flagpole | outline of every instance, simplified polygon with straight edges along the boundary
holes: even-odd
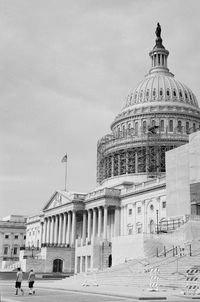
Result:
[[[66,159],[65,166],[65,190],[66,192],[67,182],[67,161]]]
[[[67,191],[67,158],[68,160],[67,156],[67,152],[63,158],[62,158],[61,162],[64,163],[65,163],[65,185],[64,183],[65,187],[64,185],[64,190]]]

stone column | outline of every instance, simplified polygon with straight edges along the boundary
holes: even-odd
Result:
[[[47,222],[45,218],[44,220],[43,227],[42,240],[42,244],[45,244],[46,240],[46,234]]]
[[[104,206],[104,215],[103,230],[103,239],[106,240],[107,240],[107,225],[108,211],[108,207],[106,206]]]
[[[114,175],[114,155],[112,155],[111,160],[111,177],[115,176]]]
[[[68,245],[70,244],[70,240],[71,226],[71,212],[68,212],[67,228],[67,236],[66,241]]]
[[[61,245],[62,241],[62,214],[60,214],[59,217],[59,224],[58,239],[58,245]]]
[[[57,245],[58,243],[58,215],[56,215],[55,217],[55,221],[54,236],[54,244]]]
[[[86,239],[86,213],[84,210],[83,215],[83,221],[82,236],[82,243],[84,246]]]
[[[44,229],[44,222],[41,221],[40,224],[40,231],[41,229],[40,238],[40,247],[41,247],[43,243]]]
[[[50,242],[50,217],[48,217],[47,220],[47,230],[46,243],[49,244]]]
[[[144,199],[142,202],[142,208],[143,222],[143,231],[142,229],[143,233],[146,233],[147,229],[146,218],[146,211],[145,206],[146,208],[145,201]]]
[[[135,173],[138,173],[138,154],[136,150],[135,155]]]
[[[76,235],[76,214],[75,210],[73,210],[72,215],[72,234],[71,243],[73,247],[75,245]]]
[[[91,239],[91,212],[92,211],[88,210],[88,241],[92,240]]]
[[[120,231],[120,235],[123,236],[124,234],[124,206],[121,206],[121,222]]]
[[[102,236],[101,235],[102,229],[102,210],[100,206],[98,209],[98,237]]]
[[[67,216],[66,218],[66,213],[63,213],[64,216],[63,221],[63,229],[62,244],[65,245],[66,243],[66,220]]]
[[[127,205],[125,205],[124,208],[124,234],[126,237],[127,233]]]
[[[96,224],[97,220],[96,211],[97,210],[93,209],[93,235],[92,233],[93,240],[94,240],[96,233]]]
[[[120,154],[117,155],[118,159],[118,174],[116,175],[120,175],[121,163]]]
[[[114,234],[115,236],[119,236],[119,220],[120,220],[119,216],[120,218],[119,213],[119,207],[116,207],[115,210],[115,218],[114,222],[115,228]]]
[[[51,221],[50,236],[50,244],[52,245],[54,242],[54,216],[51,217]]]

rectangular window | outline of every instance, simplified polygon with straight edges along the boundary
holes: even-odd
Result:
[[[163,209],[166,208],[166,201],[162,202],[162,207]]]
[[[129,229],[128,230],[128,235],[132,235],[133,231],[133,229],[131,228]]]
[[[170,120],[169,123],[169,131],[172,132],[173,132],[173,120]]]
[[[161,120],[160,123],[160,130],[163,131],[164,131],[164,120]]]
[[[16,255],[17,255],[17,247],[14,247],[13,254]]]
[[[9,239],[9,235],[5,235],[5,239]]]
[[[140,214],[141,212],[141,207],[138,207],[137,209],[137,213]]]
[[[128,211],[129,215],[132,215],[132,209],[129,209],[129,213]]]
[[[142,228],[140,226],[137,230],[137,232],[139,235],[142,231]]]
[[[8,253],[8,247],[4,247],[4,255],[7,255]]]
[[[16,235],[15,234],[14,239],[18,239],[18,237],[20,236]]]

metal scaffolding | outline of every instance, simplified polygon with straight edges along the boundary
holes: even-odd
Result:
[[[156,177],[165,172],[165,152],[183,144],[188,141],[188,136],[183,133],[169,133],[161,131],[158,125],[150,126],[145,129],[140,129],[137,132],[133,129],[115,134],[111,134],[107,135],[100,140],[99,141],[97,147],[97,181],[100,185],[103,180],[114,176],[137,173],[146,173],[148,177]]]

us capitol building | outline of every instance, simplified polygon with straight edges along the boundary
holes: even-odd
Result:
[[[167,61],[169,53],[163,45],[161,35],[161,28],[158,23],[156,31],[155,47],[149,52],[151,67],[148,73],[136,88],[132,90],[126,98],[122,109],[111,124],[111,132],[100,139],[97,145],[97,188],[93,191],[86,194],[75,192],[56,190],[45,205],[41,214],[37,216],[29,217],[27,222],[26,243],[26,249],[21,252],[21,264],[23,269],[27,271],[34,266],[35,271],[50,272],[68,272],[75,273],[84,272],[90,269],[102,269],[123,262],[127,259],[145,256],[148,247],[152,241],[159,242],[159,236],[162,226],[169,227],[173,217],[173,227],[185,221],[183,213],[168,211],[168,202],[166,188],[166,154],[179,149],[178,147],[189,144],[189,136],[200,128],[200,109],[194,93],[185,85],[176,80],[173,74],[169,71]],[[197,204],[191,208],[189,204],[187,215],[196,214]],[[33,257],[28,257],[30,249]]]

